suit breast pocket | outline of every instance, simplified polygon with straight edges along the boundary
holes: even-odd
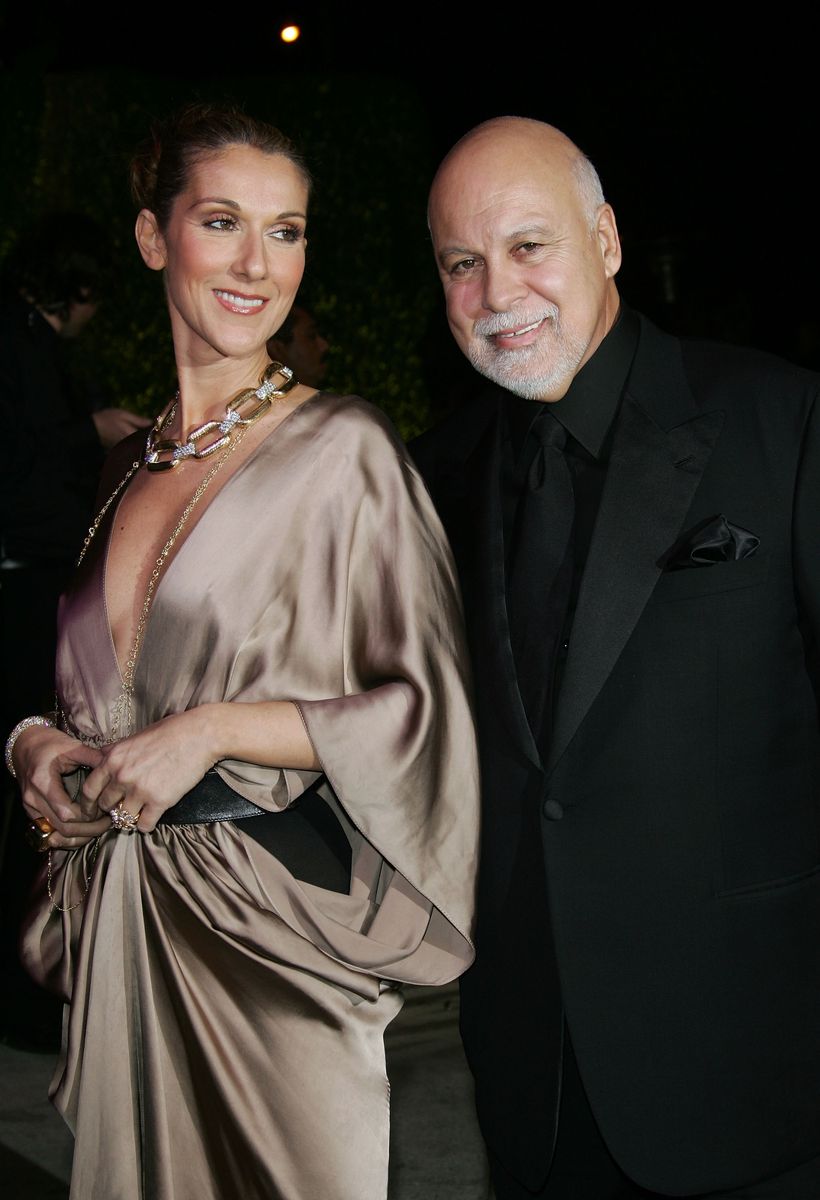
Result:
[[[699,567],[693,567],[663,573],[655,586],[652,597],[659,602],[670,602],[708,596],[759,585],[767,578],[769,566],[769,555],[756,555],[745,559]]]

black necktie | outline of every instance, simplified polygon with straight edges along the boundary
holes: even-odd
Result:
[[[552,688],[556,658],[567,612],[572,580],[571,538],[574,516],[574,499],[572,478],[564,453],[566,430],[545,406],[532,425],[529,437],[536,440],[535,453],[528,471],[518,508],[508,591],[511,634],[520,690],[531,728],[543,755],[548,751],[545,742],[551,723]]]

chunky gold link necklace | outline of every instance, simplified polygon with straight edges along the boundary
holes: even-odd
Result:
[[[149,435],[144,461],[149,470],[169,470],[188,457],[201,458],[207,457],[224,447],[223,451],[202,479],[186,505],[154,564],[139,617],[134,641],[122,674],[121,690],[113,709],[109,743],[130,734],[133,711],[134,678],[139,654],[154,594],[171,550],[196,506],[214,478],[241,443],[247,429],[270,409],[274,400],[282,400],[296,384],[291,370],[279,363],[270,363],[262,375],[258,389],[246,389],[226,405],[226,418],[221,422],[211,421],[193,431],[185,443],[168,440],[160,443],[155,440],[172,418],[177,403],[176,398],[158,419]],[[89,530],[77,563],[79,567],[108,509],[129,480],[140,468],[140,461],[135,461],[103,505]],[[213,443],[198,451],[195,441],[215,429],[221,430],[222,436]],[[252,398],[259,402],[244,418],[230,418]],[[149,451],[159,454],[171,453],[171,458],[164,461],[148,460]],[[283,386],[276,388],[271,381],[277,373],[283,376]],[[179,447],[183,452],[174,458],[174,451]],[[195,449],[186,449],[193,442]]]
[[[271,408],[272,398],[281,399],[295,386],[292,370],[278,362],[273,362],[264,371],[256,389],[245,389],[227,404],[224,418],[220,420],[210,420],[192,431],[184,442],[176,439],[161,439],[160,435],[172,419],[176,410],[179,392],[167,409],[156,421],[148,436],[143,458],[149,471],[167,471],[175,468],[187,458],[202,459],[210,456],[228,444],[235,432],[253,423]],[[241,410],[255,401],[254,406],[241,417]],[[273,379],[277,374],[283,377],[278,388]],[[200,445],[203,439],[215,434],[219,435]]]

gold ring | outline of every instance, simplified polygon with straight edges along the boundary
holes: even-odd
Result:
[[[41,817],[34,820],[27,828],[25,832],[26,840],[33,849],[39,853],[47,852],[49,848],[49,840],[51,835],[54,831],[53,827],[46,818]]]
[[[138,816],[135,816],[123,807],[121,801],[114,809],[110,810],[109,815],[112,825],[117,832],[132,832],[137,829]]]

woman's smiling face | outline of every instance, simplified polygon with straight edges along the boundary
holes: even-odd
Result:
[[[166,291],[177,358],[193,365],[212,362],[219,358],[257,358],[267,339],[279,328],[292,304],[304,271],[308,188],[300,169],[282,154],[269,154],[249,146],[235,145],[198,159],[191,168],[185,189],[177,195],[166,227],[161,231],[154,215],[143,209],[137,221],[137,239],[145,262],[154,269],[164,269]]]

